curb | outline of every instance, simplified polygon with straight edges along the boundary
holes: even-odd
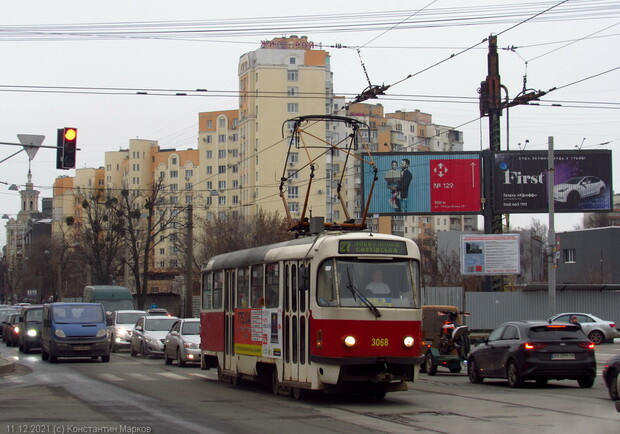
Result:
[[[0,374],[9,373],[14,372],[15,369],[14,362],[1,356],[0,357]]]

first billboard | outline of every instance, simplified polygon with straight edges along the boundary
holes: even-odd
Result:
[[[612,207],[612,168],[611,151],[605,150],[579,151],[554,151],[554,184],[552,192],[555,212],[581,212],[610,211]],[[493,170],[493,210],[497,213],[546,213],[549,207],[548,174],[548,151],[502,151],[494,153]]]

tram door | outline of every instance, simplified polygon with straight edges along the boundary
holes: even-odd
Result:
[[[224,283],[224,299],[225,325],[224,336],[225,334],[224,357],[224,369],[234,371],[236,370],[236,366],[234,354],[234,297],[235,291],[234,291],[236,280],[234,270],[227,270],[226,273]]]
[[[284,283],[285,287],[284,298],[284,380],[304,382],[308,382],[308,361],[309,357],[308,350],[308,343],[309,323],[308,318],[309,298],[308,291],[299,292],[298,287],[298,278],[299,268],[303,263],[295,261],[285,262],[285,268],[284,272],[285,278]]]

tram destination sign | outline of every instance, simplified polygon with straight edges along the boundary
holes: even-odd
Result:
[[[407,255],[407,248],[404,241],[380,240],[343,240],[339,241],[338,250],[338,254],[378,254],[401,255]]]

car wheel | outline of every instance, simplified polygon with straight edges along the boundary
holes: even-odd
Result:
[[[484,379],[480,374],[475,359],[471,358],[470,358],[467,365],[468,376],[469,378],[471,383],[478,384],[482,383]]]
[[[593,385],[595,381],[595,376],[585,376],[587,377],[582,377],[577,380],[580,387],[583,388],[591,388]]]
[[[105,355],[107,356],[101,356],[101,360],[103,363],[107,363],[110,362],[110,355]]]
[[[23,351],[25,354],[29,354],[31,351],[31,350],[27,343],[25,342],[23,346]]]
[[[52,349],[50,347],[49,358],[49,362],[52,363],[56,363],[57,361],[57,357],[54,353]]]
[[[609,384],[608,391],[611,399],[614,400],[619,400],[620,398],[618,390],[618,380],[619,372],[615,371],[611,373],[609,380]]]
[[[434,364],[432,355],[430,352],[426,354],[425,363],[426,369],[426,373],[431,376],[435,376],[437,372],[437,365]]]
[[[601,344],[604,340],[604,336],[603,333],[597,330],[593,330],[587,337],[591,340],[590,341],[597,345]]]
[[[516,362],[514,360],[509,362],[507,373],[507,377],[508,383],[511,388],[515,388],[522,387],[524,383],[524,381],[521,375],[517,366]]]
[[[599,192],[599,196],[604,196],[604,195],[606,191],[605,187],[601,187],[601,188]]]
[[[170,357],[169,359],[167,349],[165,346],[163,350],[164,354],[164,360],[166,365],[172,365],[173,360]]]
[[[179,348],[178,350],[177,348],[177,354],[176,358],[178,366],[181,367],[185,367],[186,365],[186,364],[182,359],[181,353]]]
[[[302,389],[297,387],[293,387],[290,392],[291,396],[294,400],[301,401],[305,400],[308,396],[308,392],[306,389]]]
[[[567,203],[569,207],[574,208],[578,206],[581,198],[579,193],[575,191],[573,191],[568,195],[567,199]]]
[[[142,358],[147,358],[148,354],[146,347],[146,346],[143,342],[140,347],[140,353]]]
[[[114,338],[112,338],[110,345],[110,352],[115,353],[117,353],[119,350],[118,346],[114,343]]]
[[[42,348],[41,351],[41,359],[44,361],[48,361],[49,359],[49,353],[47,352]]]
[[[137,356],[137,353],[134,347],[134,346],[132,341],[130,348],[130,355],[134,357]]]

